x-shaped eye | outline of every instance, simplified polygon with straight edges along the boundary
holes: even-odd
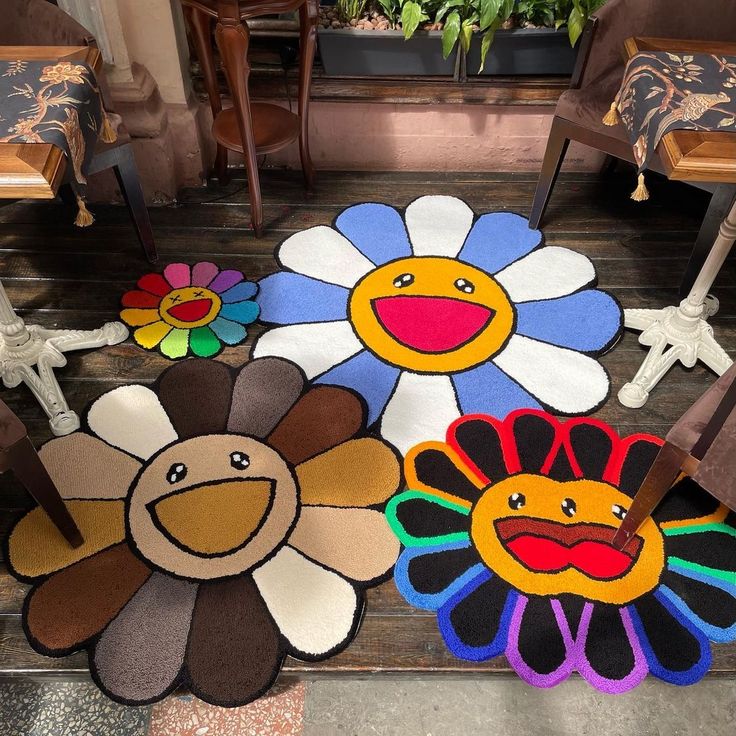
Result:
[[[200,297],[204,296],[204,292],[200,290],[200,291],[193,292],[195,297]]]
[[[179,295],[174,295],[170,297],[171,302],[174,303],[178,302],[181,300],[181,296]]]

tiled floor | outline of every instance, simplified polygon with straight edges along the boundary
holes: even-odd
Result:
[[[24,684],[0,685],[0,735],[5,736],[488,736],[595,736],[693,736],[730,736],[736,730],[736,684],[733,680],[710,678],[695,686],[681,689],[650,679],[628,695],[606,696],[592,689],[580,679],[573,679],[552,690],[539,691],[513,678],[427,678],[419,680],[379,678],[324,680],[276,687],[272,694],[246,707],[231,709],[214,708],[191,696],[173,696],[151,708],[128,708],[112,703],[90,683]]]

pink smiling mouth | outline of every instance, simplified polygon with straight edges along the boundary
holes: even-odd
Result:
[[[394,296],[375,299],[372,303],[373,309],[382,327],[400,343],[417,351],[427,353],[440,353],[452,351],[469,342],[479,334],[493,319],[495,312],[488,307],[449,297],[409,296]]]

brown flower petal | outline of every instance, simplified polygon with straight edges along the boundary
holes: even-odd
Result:
[[[25,623],[32,643],[37,648],[51,654],[59,655],[77,649],[107,626],[150,576],[151,570],[130,551],[126,544],[119,544],[81,561],[57,573],[31,593],[28,599]]]
[[[181,440],[198,435],[226,432],[232,392],[232,375],[230,369],[224,364],[217,361],[201,359],[190,359],[177,364],[168,370],[162,375],[158,389],[159,399]]]
[[[270,687],[277,675],[282,657],[279,636],[263,600],[251,577],[242,577],[201,584],[196,601],[186,657],[190,685],[195,694],[210,703],[225,706],[241,705],[257,698]]]
[[[365,424],[365,410],[360,400],[351,392],[337,387],[327,386],[318,386],[307,391],[276,427],[268,438],[268,443],[276,449],[291,463],[298,464],[353,437]]]

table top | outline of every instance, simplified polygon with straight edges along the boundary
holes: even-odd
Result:
[[[663,163],[665,172],[671,180],[736,183],[736,132],[709,132],[678,130],[665,134],[658,148],[658,152]],[[705,53],[732,56],[736,56],[736,43],[659,38],[655,37],[633,37],[626,40],[624,47],[627,60],[639,53],[649,51],[666,51],[679,54]]]
[[[32,198],[37,199],[53,199],[61,185],[66,168],[66,158],[60,149],[50,144],[42,143],[0,143],[0,199]],[[102,66],[102,58],[98,48],[85,46],[0,46],[0,61],[26,60],[31,61],[79,61],[87,64],[98,73]]]

